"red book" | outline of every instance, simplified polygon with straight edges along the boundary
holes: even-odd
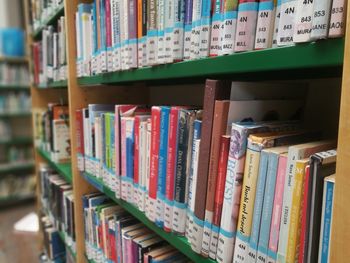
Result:
[[[158,173],[159,146],[160,140],[160,126],[161,108],[159,107],[153,106],[152,108],[151,121],[151,138],[150,161],[150,172],[149,193],[149,197],[153,199],[157,198]]]
[[[79,109],[81,110],[76,110],[76,137],[77,153],[81,155],[84,155],[84,139],[83,120],[83,110]]]
[[[110,4],[110,0],[105,0],[105,4],[106,20],[106,41],[107,47],[111,47],[112,45],[112,40],[111,23],[111,13]]]
[[[299,263],[303,263],[304,261],[304,253],[305,245],[306,233],[308,231],[306,228],[308,215],[307,215],[309,207],[308,206],[309,185],[310,181],[310,167],[309,164],[306,168],[305,173],[303,196],[301,205],[302,209],[301,219],[300,234],[299,256],[298,261]]]
[[[223,135],[222,137],[221,135],[219,160],[218,171],[216,186],[215,192],[214,207],[213,221],[213,225],[218,226],[220,226],[221,220],[221,216],[225,186],[228,159],[230,142],[230,136],[226,135]]]
[[[139,132],[140,120],[140,116],[135,116],[134,125],[134,176],[133,180],[135,184],[138,184],[139,182],[139,140],[140,136]]]

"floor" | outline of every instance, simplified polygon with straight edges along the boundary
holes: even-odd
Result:
[[[39,261],[38,258],[39,251],[38,246],[39,243],[37,234],[31,234],[15,233],[13,229],[13,224],[31,212],[36,211],[36,207],[34,202],[24,204],[20,205],[15,205],[8,207],[4,208],[0,208],[0,263],[36,263]]]

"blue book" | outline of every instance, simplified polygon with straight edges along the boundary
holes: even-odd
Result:
[[[157,212],[156,223],[159,227],[163,228],[164,222],[164,203],[166,191],[166,175],[167,161],[168,139],[169,121],[170,107],[162,106],[160,114],[160,138],[158,166],[158,173],[157,196]]]

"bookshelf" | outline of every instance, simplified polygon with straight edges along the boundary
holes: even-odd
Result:
[[[86,262],[82,205],[82,195],[98,190],[104,193],[151,229],[189,257],[193,262],[215,262],[203,258],[194,253],[186,241],[182,238],[168,233],[157,227],[132,205],[115,198],[113,192],[99,180],[87,173],[81,174],[77,168],[76,146],[77,142],[75,134],[77,127],[74,116],[77,109],[85,107],[90,103],[149,103],[149,84],[173,84],[185,82],[189,83],[208,78],[229,78],[233,80],[298,79],[337,77],[342,77],[341,101],[338,142],[337,182],[332,233],[331,262],[347,262],[350,255],[348,244],[350,240],[350,213],[347,205],[350,198],[350,180],[347,174],[350,168],[350,123],[349,119],[350,107],[350,18],[348,13],[346,38],[322,40],[316,43],[310,43],[280,48],[234,54],[228,56],[202,59],[198,60],[105,74],[88,77],[77,78],[76,71],[76,57],[75,14],[79,0],[64,0],[64,10],[60,10],[46,21],[42,25],[53,24],[64,11],[66,18],[68,74],[68,82],[52,83],[45,87],[31,87],[33,107],[44,107],[50,102],[63,100],[68,103],[70,115],[70,128],[72,151],[71,164],[54,164],[48,153],[36,148],[35,163],[37,170],[41,162],[45,161],[68,181],[72,183],[74,192],[75,206],[76,262]],[[34,39],[40,38],[40,31],[28,35],[28,49]]]

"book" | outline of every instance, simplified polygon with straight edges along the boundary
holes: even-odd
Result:
[[[221,29],[221,51],[218,53],[221,55],[225,55],[234,53],[235,43],[236,29],[238,13],[238,0],[227,0],[224,2],[223,15],[223,19]]]
[[[274,48],[278,46],[277,44],[277,40],[279,27],[280,16],[281,8],[281,0],[277,0],[276,10],[275,13],[274,28],[273,32],[272,47]]]
[[[258,1],[251,1],[241,0],[238,5],[238,9],[237,24],[235,42],[235,52],[239,52],[253,50],[254,46],[255,37],[257,20],[258,10],[259,5]]]
[[[312,1],[305,1],[299,0],[301,1],[297,1],[296,10],[295,21],[294,30],[294,34],[293,39],[295,43],[306,42],[310,41],[311,37],[312,27],[312,23],[314,15],[314,2]]]
[[[273,38],[274,27],[273,27],[275,19],[276,7],[277,1],[275,0],[273,1],[260,1],[259,3],[258,10],[257,23],[255,37],[254,49],[265,49],[271,47]]]
[[[331,9],[331,13],[329,25],[329,30],[328,37],[331,38],[335,38],[339,37],[344,36],[345,31],[346,11],[347,7],[346,6],[346,1],[342,0],[333,0]]]
[[[219,55],[219,51],[221,48],[221,41],[220,34],[221,24],[223,16],[223,5],[224,1],[218,0],[214,1],[213,0],[213,5],[212,10],[213,8],[212,17],[211,30],[210,49],[209,56],[217,56]]]
[[[200,23],[200,32],[199,53],[199,58],[204,58],[209,56],[210,46],[210,38],[211,30],[210,32],[211,24],[212,4],[212,0],[203,0],[202,3],[202,7]]]
[[[158,23],[157,32],[158,30],[157,39],[157,64],[164,64],[165,62],[165,0],[157,0],[157,17]]]
[[[334,146],[334,142],[330,141],[320,141],[292,146],[291,146],[288,151],[287,177],[285,181],[284,189],[282,210],[280,231],[279,235],[278,252],[277,261],[285,261],[287,249],[288,233],[290,225],[291,208],[292,200],[292,190],[295,184],[295,167],[296,161],[305,158],[309,157],[313,154],[325,150],[330,149]]]
[[[313,11],[312,26],[311,39],[314,40],[326,38],[328,33],[329,28],[330,12],[332,1],[330,1],[326,0],[326,1],[319,2],[315,2],[313,5]]]
[[[157,14],[157,0],[148,0],[147,5],[147,17],[148,21],[147,24],[147,65],[155,65],[157,60],[157,29],[158,25]]]
[[[176,61],[181,61],[183,58],[183,49],[184,29],[184,25],[185,5],[185,0],[174,0],[174,21],[173,42],[173,60]]]
[[[188,60],[190,59],[191,51],[191,40],[192,28],[193,4],[193,0],[186,0],[185,3],[185,9],[184,28],[184,44],[183,42],[184,50],[183,60]]]
[[[172,49],[173,43],[174,27],[175,23],[175,19],[174,14],[175,16],[175,9],[174,11],[175,5],[175,1],[173,0],[168,0],[170,1],[165,1],[165,20],[164,25],[165,23],[165,63],[169,63],[173,62],[173,47]]]
[[[202,1],[200,0],[193,0],[192,19],[191,41],[190,52],[190,59],[194,59],[199,58],[200,48],[200,34],[202,7]]]
[[[324,180],[323,200],[322,203],[322,214],[321,221],[320,240],[319,253],[318,258],[319,262],[329,262],[330,258],[330,249],[332,222],[332,218],[334,203],[334,193],[336,177],[335,175],[330,175],[332,176],[327,176]]]
[[[280,15],[278,30],[277,37],[277,45],[280,46],[284,46],[293,44],[294,25],[295,21],[296,5],[297,1],[295,0],[281,0]]]

